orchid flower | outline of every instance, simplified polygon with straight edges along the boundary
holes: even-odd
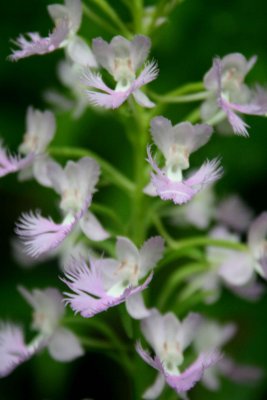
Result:
[[[241,233],[246,232],[249,226],[252,221],[253,215],[252,211],[238,195],[231,195],[226,198],[220,202],[216,208],[215,217],[218,222],[223,225],[237,232]]]
[[[33,55],[40,55],[52,52],[59,48],[66,48],[67,56],[73,61],[84,66],[96,67],[97,65],[95,59],[91,50],[84,40],[77,35],[77,32],[80,28],[82,16],[82,5],[81,0],[65,0],[65,5],[58,4],[48,5],[48,12],[55,25],[53,32],[47,37],[43,38],[37,33],[28,33],[26,37],[22,35],[18,37],[15,43],[19,48],[18,50],[13,50],[10,59],[14,61]]]
[[[165,157],[165,167],[161,170],[153,159],[151,155],[150,149],[148,149],[148,161],[154,170],[151,174],[151,181],[158,196],[163,200],[171,200],[176,204],[183,204],[189,201],[201,190],[220,178],[222,170],[217,160],[208,161],[201,166],[201,168],[194,173],[189,178],[183,179],[183,170],[189,168],[189,155],[208,142],[212,133],[212,129],[209,125],[203,124],[193,126],[190,122],[183,122],[173,126],[169,120],[163,117],[155,117],[151,122],[151,133],[155,143]]]
[[[51,218],[43,218],[39,212],[35,213],[32,212],[23,214],[17,223],[16,232],[22,240],[24,244],[26,252],[33,257],[37,257],[56,249],[73,230],[78,223],[85,235],[92,240],[104,240],[109,236],[95,216],[87,209],[91,203],[92,195],[95,190],[95,186],[98,180],[100,172],[99,167],[95,160],[88,157],[84,157],[77,162],[68,161],[64,170],[58,163],[52,162],[48,165],[48,174],[53,188],[61,197],[60,207],[64,216],[64,221],[57,225]]]
[[[217,363],[220,359],[220,355],[214,348],[212,351],[200,353],[196,361],[183,371],[184,357],[184,352],[191,343],[197,333],[197,328],[200,322],[200,317],[196,314],[189,314],[182,322],[178,320],[174,314],[170,312],[162,316],[158,311],[154,309],[152,314],[141,322],[141,329],[146,339],[151,346],[155,354],[154,358],[138,344],[137,351],[144,361],[159,372],[153,385],[148,388],[142,396],[146,399],[155,399],[162,393],[165,383],[175,390],[178,393],[188,392],[202,377],[206,369]]]
[[[117,305],[125,301],[129,313],[135,318],[139,319],[150,314],[145,307],[142,299],[138,294],[146,288],[152,279],[152,273],[148,274],[162,256],[163,250],[163,239],[159,236],[148,239],[139,251],[133,243],[128,239],[124,237],[118,237],[116,245],[116,259],[107,259],[89,260],[90,264],[89,266],[83,258],[75,260],[74,258],[66,267],[65,276],[63,280],[74,293],[66,293],[66,301],[74,311],[80,313],[84,318],[89,318],[109,308]],[[143,283],[140,282],[145,279]]]
[[[116,82],[116,86],[113,90],[105,84],[100,74],[96,74],[89,71],[85,73],[84,82],[89,88],[87,91],[88,99],[91,104],[109,109],[114,109],[120,107],[131,94],[137,103],[144,107],[152,108],[154,105],[139,88],[156,79],[158,72],[156,61],[148,62],[137,78],[136,73],[143,64],[148,55],[151,45],[150,39],[142,35],[136,35],[131,42],[120,36],[114,37],[109,44],[101,38],[93,39],[93,51],[99,64],[110,73]]]
[[[217,58],[214,59],[212,68],[206,74],[204,78],[204,84],[206,88],[210,93],[210,97],[203,103],[201,111],[202,117],[205,121],[210,119],[220,110],[222,110],[235,133],[245,136],[248,136],[247,128],[248,126],[237,113],[257,115],[263,115],[267,113],[267,96],[265,92],[262,88],[250,89],[244,82],[245,77],[255,64],[256,60],[255,56],[248,60],[240,53],[233,53],[226,56],[221,59]]]
[[[52,288],[42,289],[44,290],[35,289],[31,292],[20,286],[19,290],[21,294],[34,309],[32,329],[38,332],[37,336],[27,345],[24,339],[23,331],[20,326],[12,323],[1,323],[0,328],[0,377],[4,377],[8,375],[20,364],[24,362],[46,346],[51,357],[58,361],[65,362],[71,361],[84,354],[84,352],[77,337],[68,329],[60,326],[60,322],[64,313],[64,306],[60,292],[56,289]]]
[[[208,261],[211,267],[208,271],[195,276],[192,280],[192,285],[212,292],[212,294],[207,297],[206,301],[210,303],[218,299],[220,292],[220,287],[222,283],[235,293],[249,300],[256,300],[262,295],[263,289],[262,285],[256,281],[256,271],[263,275],[265,274],[260,264],[261,257],[257,260],[256,256],[257,250],[261,244],[261,240],[257,241],[258,228],[256,225],[256,234],[252,223],[249,235],[248,251],[244,251],[208,246],[206,251]],[[234,243],[240,243],[239,235],[229,232],[225,226],[216,226],[210,233],[211,238],[230,241]],[[251,237],[251,228],[252,230],[252,240]]]
[[[46,110],[43,112],[29,107],[26,116],[26,133],[24,134],[23,141],[19,147],[19,155],[14,156],[9,154],[7,150],[1,145],[0,148],[0,176],[4,176],[10,173],[20,171],[19,177],[21,180],[29,178],[33,175],[37,181],[43,185],[48,186],[50,185],[44,166],[49,158],[45,153],[45,152],[48,145],[54,137],[56,127],[55,124],[55,118],[52,112]]]
[[[257,367],[246,365],[238,364],[227,355],[224,356],[217,364],[206,370],[202,378],[203,385],[213,391],[218,390],[220,386],[220,376],[224,376],[237,383],[248,383],[256,381],[262,377],[262,370]],[[233,323],[221,324],[214,321],[203,319],[198,330],[198,333],[195,337],[193,344],[197,352],[207,352],[214,348],[220,349],[233,338],[236,333],[236,327]]]

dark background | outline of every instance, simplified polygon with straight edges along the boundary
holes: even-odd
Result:
[[[267,81],[267,2],[263,0],[187,0],[173,12],[168,22],[154,38],[151,56],[159,61],[160,76],[151,86],[155,91],[163,92],[188,82],[200,81],[216,55],[222,56],[232,52],[241,52],[247,57],[258,54],[258,62],[249,75],[248,82],[258,82],[264,85]],[[38,31],[45,35],[52,26],[46,11],[47,0],[2,1],[0,19],[1,32],[0,41],[0,84],[1,88],[0,135],[8,147],[15,151],[25,128],[25,111],[29,104],[41,109],[45,107],[42,94],[47,87],[59,87],[55,69],[57,63],[64,54],[60,51],[46,56],[29,58],[16,63],[7,61],[11,46],[10,39],[28,31]],[[104,355],[91,351],[85,357],[69,365],[56,363],[44,352],[19,368],[10,376],[0,381],[0,400],[26,399],[77,400],[87,397],[97,399],[132,399],[131,383],[120,367]],[[55,194],[33,182],[18,183],[16,175],[10,175],[0,180],[1,241],[0,294],[0,316],[2,320],[24,321],[25,326],[30,323],[30,310],[17,293],[16,286],[21,283],[28,287],[60,286],[56,262],[47,263],[32,270],[25,270],[16,265],[11,256],[10,239],[13,234],[14,223],[22,211],[38,208],[42,209],[45,215],[54,215],[57,202]],[[256,213],[266,210],[267,146],[267,120],[250,116],[247,120],[251,127],[249,140],[239,137],[214,135],[212,141],[194,157],[196,164],[206,157],[220,155],[226,172],[217,189],[218,193],[239,192]],[[53,144],[77,145],[91,148],[131,175],[131,167],[128,162],[130,150],[123,129],[112,117],[112,113],[102,114],[89,111],[79,120],[75,122],[68,113],[57,115],[57,134]],[[258,304],[249,304],[225,292],[220,302],[209,309],[208,314],[220,319],[238,321],[240,328],[238,336],[230,347],[230,351],[238,361],[255,364],[267,369],[267,337],[266,295]],[[193,399],[238,400],[267,400],[267,382],[264,378],[261,383],[252,388],[237,386],[225,381],[219,393],[206,392],[199,386],[192,396]],[[110,38],[84,16],[81,32],[89,39],[101,35],[106,39]],[[165,114],[177,124],[192,107],[176,105],[169,108]],[[106,195],[111,204],[119,204],[123,213],[127,214],[123,195],[111,190]],[[137,373],[148,375],[147,382],[154,376],[140,361]],[[124,19],[128,18],[125,8],[116,0],[114,4]],[[110,321],[117,317],[113,309],[109,314]]]

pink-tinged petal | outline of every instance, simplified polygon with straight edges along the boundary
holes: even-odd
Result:
[[[165,372],[165,378],[167,383],[178,393],[187,391],[191,389],[201,380],[206,369],[211,367],[219,362],[222,357],[220,353],[216,351],[205,353],[200,354],[196,361],[189,367],[179,375],[172,375]]]
[[[231,256],[227,257],[225,261],[221,265],[219,269],[218,274],[229,284],[233,286],[241,286],[245,285],[249,283],[254,273],[253,263],[253,259],[248,253],[238,252],[234,252]]]
[[[73,222],[66,224],[55,224],[51,218],[48,219],[41,216],[42,215],[38,212],[35,213],[31,212],[22,214],[16,225],[15,232],[20,238],[24,244],[25,249],[26,253],[35,258],[36,258],[45,253],[50,252],[56,248],[62,243],[66,236],[70,233],[77,221],[74,218]]]
[[[164,376],[160,373],[158,373],[156,378],[153,384],[148,388],[147,388],[142,397],[146,400],[152,400],[158,398],[161,394],[163,390],[165,385],[165,381]]]
[[[100,65],[104,68],[112,75],[113,73],[113,65],[114,57],[113,52],[109,44],[104,40],[101,37],[93,39],[92,44],[92,48],[97,60]]]
[[[242,118],[237,115],[233,110],[232,104],[221,97],[221,98],[218,99],[218,104],[221,109],[226,113],[228,120],[232,127],[234,132],[242,136],[247,137],[249,136],[247,129],[249,126],[242,119]]]
[[[222,201],[218,206],[216,210],[216,217],[217,221],[238,232],[245,232],[247,229],[252,219],[253,214],[251,209],[244,203],[240,197],[236,195],[232,195]]]
[[[148,56],[151,46],[151,41],[149,37],[142,35],[135,35],[130,45],[130,52],[132,64],[132,66],[134,70],[135,71],[140,68]]]
[[[60,19],[61,20],[65,19],[67,20],[69,25],[69,30],[73,31],[71,32],[75,34],[78,30],[80,26],[82,17],[82,7],[81,0],[64,0],[65,5],[57,4],[48,5],[47,9],[50,16],[53,20],[56,25]]]
[[[264,253],[260,254],[256,254],[258,251],[258,249],[261,244],[265,239],[267,234],[267,212],[263,212],[253,221],[249,229],[248,236],[248,244],[253,254],[254,252],[257,259],[264,255]]]
[[[139,320],[149,317],[151,313],[151,310],[146,307],[144,303],[143,297],[141,293],[138,293],[126,299],[126,307],[127,311],[132,318]]]
[[[151,155],[150,148],[148,148],[148,158],[147,160],[155,171],[156,173],[151,172],[151,179],[152,183],[155,188],[157,193],[162,200],[172,200],[176,204],[182,204],[188,202],[193,197],[195,193],[193,189],[186,185],[182,182],[175,182],[171,181],[159,167],[153,159]]]
[[[149,196],[154,197],[158,196],[157,195],[156,189],[151,181],[144,187],[143,192]]]
[[[110,236],[109,234],[103,227],[97,218],[89,211],[87,211],[80,221],[80,226],[85,235],[90,239],[96,241],[101,241],[106,239]]]
[[[76,224],[82,217],[86,211],[92,199],[88,198],[85,202],[82,210],[81,210],[74,215],[70,222],[58,224],[54,223],[51,218],[48,219],[41,216],[41,215],[38,211],[35,215],[33,212],[22,214],[16,226],[15,231],[24,244],[26,253],[33,257],[38,257],[45,253],[50,252],[58,247],[63,242],[65,238],[72,230]]]
[[[220,179],[223,173],[223,169],[220,165],[220,161],[218,159],[214,159],[210,161],[207,161],[202,165],[200,169],[189,178],[184,181],[184,183],[185,183],[191,187],[197,192],[200,190],[213,183],[217,180]]]
[[[263,377],[264,373],[261,368],[249,365],[245,365],[239,364],[234,361],[228,357],[224,357],[218,364],[218,368],[221,373],[228,378],[234,382],[239,383],[254,383],[258,381]]]
[[[131,92],[135,91],[135,90],[140,88],[140,87],[145,85],[156,79],[159,73],[157,62],[153,60],[153,61],[147,63],[141,73],[138,77],[133,83],[131,90]]]
[[[230,289],[236,294],[242,298],[243,298],[250,301],[256,301],[260,299],[263,294],[264,294],[266,289],[265,285],[255,281],[253,281],[244,286],[229,286]]]
[[[0,378],[4,377],[8,375],[20,364],[27,360],[31,355],[24,341],[24,337],[22,329],[18,326],[14,324],[10,323],[1,323],[0,326]]]
[[[160,360],[157,356],[151,357],[149,353],[143,349],[139,342],[136,346],[137,352],[145,362],[163,374],[165,378],[166,383],[176,391],[177,393],[186,392],[191,389],[196,383],[202,379],[204,373],[207,368],[211,367],[220,361],[222,357],[220,353],[216,351],[204,353],[200,354],[196,361],[189,367],[179,375],[172,375],[165,371],[164,366]]]
[[[104,282],[101,272],[101,268],[98,268],[97,261],[90,261],[90,268],[83,259],[79,260],[73,260],[71,264],[67,267],[65,274],[65,278],[62,279],[74,293],[65,293],[67,297],[65,300],[75,312],[79,312],[84,318],[89,318],[99,313],[124,302],[127,298],[140,292],[146,288],[152,279],[153,273],[148,277],[143,284],[136,287],[128,286],[120,296],[116,297],[110,295],[105,291]]]
[[[61,327],[56,330],[49,342],[48,346],[48,350],[52,358],[58,361],[65,362],[69,362],[83,355],[84,355],[84,351],[76,335],[75,335],[68,329]]]
[[[149,239],[145,242],[140,250],[140,263],[141,277],[146,275],[151,269],[155,267],[157,263],[162,257],[164,250],[164,241],[161,236],[157,236]]]
[[[172,144],[173,140],[172,131],[173,127],[171,121],[166,118],[162,116],[157,116],[152,119],[150,123],[150,130],[153,140],[156,145],[166,157],[168,153],[169,149]]]
[[[61,20],[52,33],[47,37],[43,38],[37,33],[27,33],[28,39],[23,36],[18,37],[18,38],[14,43],[21,49],[17,50],[12,50],[13,54],[9,58],[14,61],[34,55],[41,55],[52,52],[60,47],[62,43],[66,38],[69,32],[68,21],[64,19],[65,20]]]
[[[139,258],[139,253],[137,248],[132,241],[125,237],[119,237],[117,238],[116,247],[116,255],[118,260],[122,262],[126,260],[133,260],[137,262],[138,264]]]
[[[69,42],[67,48],[67,52],[72,61],[84,67],[88,67],[95,68],[97,67],[97,63],[93,54],[90,48],[84,40],[78,36],[74,36]]]
[[[132,94],[136,102],[140,105],[147,108],[153,108],[155,105],[155,103],[150,100],[141,90],[138,89],[134,91],[133,92]]]
[[[181,326],[181,340],[180,338],[181,345],[183,350],[187,348],[190,345],[194,338],[196,334],[196,332],[202,321],[202,319],[200,315],[196,313],[191,313],[187,314],[189,315],[182,321]]]
[[[0,177],[4,176],[10,173],[16,172],[27,168],[28,166],[32,164],[33,160],[34,160],[35,154],[31,153],[26,156],[27,157],[22,158],[19,156],[13,156],[7,153],[9,152],[4,148],[2,144],[0,142]]]
[[[136,346],[136,350],[142,359],[149,365],[159,371],[163,373],[163,367],[161,362],[159,358],[156,355],[154,358],[150,355],[148,351],[144,350],[140,342],[137,342],[135,348]]]

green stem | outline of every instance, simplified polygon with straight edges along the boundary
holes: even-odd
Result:
[[[106,0],[90,0],[94,3],[105,13],[116,26],[116,27],[120,29],[122,34],[127,37],[130,38],[131,36],[131,34],[127,28],[114,9],[110,6]]]
[[[183,249],[198,246],[210,246],[226,248],[244,252],[248,251],[247,245],[240,243],[232,241],[218,239],[214,239],[210,237],[192,237],[192,238],[176,241],[172,241],[172,247],[177,250],[179,251]]]
[[[175,104],[176,103],[185,103],[203,100],[207,98],[209,94],[206,91],[187,95],[177,96],[163,95],[159,95],[155,93],[150,91],[149,93],[153,100],[163,103]]]
[[[85,15],[91,20],[104,29],[108,32],[112,34],[112,35],[116,35],[117,34],[117,30],[111,25],[106,21],[100,17],[90,9],[87,5],[83,4],[83,10]]]
[[[99,164],[108,179],[115,185],[122,189],[131,194],[135,189],[135,185],[126,177],[109,163],[93,152],[89,150],[81,148],[65,147],[53,147],[49,149],[49,154],[53,156],[63,157],[68,158],[79,158],[88,156],[94,158]]]
[[[198,272],[203,271],[207,264],[191,263],[187,264],[173,273],[171,275],[167,281],[164,285],[164,289],[159,297],[158,304],[159,308],[163,308],[167,302],[172,293],[183,280]]]
[[[175,241],[169,234],[165,228],[160,218],[156,215],[154,215],[153,218],[153,222],[155,226],[160,234],[165,240],[169,247],[173,248],[176,246],[176,242]]]
[[[143,26],[142,22],[143,16],[143,0],[133,0],[133,12],[134,26],[135,32],[136,34],[141,33],[142,33]]]
[[[118,217],[116,213],[111,209],[103,205],[99,204],[93,203],[90,208],[91,210],[97,214],[103,214],[101,215],[106,216],[110,219],[123,231],[125,228],[124,224],[122,222]]]
[[[207,121],[206,122],[207,124],[212,125],[216,125],[221,122],[226,118],[226,115],[224,111],[220,110],[220,111]]]
[[[186,121],[193,123],[195,123],[200,120],[201,115],[200,114],[200,108],[198,107],[192,111],[188,114],[187,114],[183,120]]]
[[[202,81],[200,82],[196,82],[190,83],[180,86],[177,88],[164,94],[164,96],[178,96],[205,90],[205,88],[203,83]]]

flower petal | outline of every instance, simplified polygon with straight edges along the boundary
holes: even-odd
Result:
[[[56,330],[49,342],[48,346],[48,350],[52,358],[58,361],[64,362],[68,362],[73,360],[80,356],[84,355],[84,351],[80,344],[80,343],[76,335],[75,335],[68,329],[61,327]]]
[[[101,241],[106,239],[110,236],[108,232],[104,229],[96,217],[89,211],[87,211],[80,221],[80,226],[84,234],[90,239],[96,241]]]
[[[145,306],[142,294],[140,292],[126,299],[126,307],[127,311],[132,318],[139,320],[149,317],[151,311]]]

